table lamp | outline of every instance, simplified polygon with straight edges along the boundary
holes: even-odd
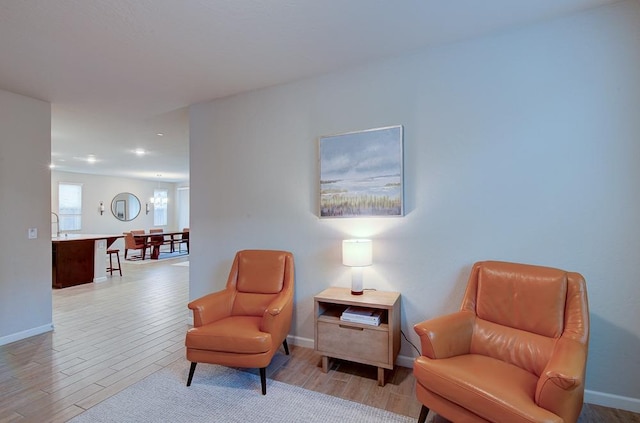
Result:
[[[343,240],[342,247],[342,261],[344,265],[352,268],[352,280],[351,295],[362,295],[363,293],[362,268],[372,264],[372,241],[369,239],[349,239],[347,240]]]

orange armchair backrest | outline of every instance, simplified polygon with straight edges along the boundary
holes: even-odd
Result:
[[[272,300],[284,292],[292,296],[293,286],[293,262],[291,254],[283,251],[265,250],[244,250],[237,253],[227,282],[227,289],[233,289],[235,293],[231,314],[236,315],[262,316]]]
[[[588,315],[585,282],[580,274],[547,267],[492,261],[485,261],[474,264],[460,310],[476,314],[475,324],[469,352],[490,356],[526,369],[539,376],[543,371],[553,352],[557,339],[565,335],[586,344],[588,335]]]
[[[474,266],[464,298],[462,309],[475,312],[479,318],[498,324],[549,337],[558,337],[563,332],[564,320],[564,312],[567,290],[567,273],[558,269],[512,263],[496,262],[481,262]]]

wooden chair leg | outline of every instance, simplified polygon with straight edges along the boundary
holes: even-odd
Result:
[[[266,368],[260,368],[260,375],[261,381],[262,395],[266,395]]]
[[[286,355],[289,355],[289,350],[286,338],[285,338],[283,342],[283,345]]]
[[[190,368],[187,382],[187,386],[190,386],[191,384],[195,369],[197,364],[196,362],[192,362]]]
[[[121,265],[119,257],[119,253],[120,252],[116,253],[116,256],[118,264],[118,268],[120,276],[122,276],[122,272]]]
[[[427,416],[429,412],[429,408],[428,408],[424,405],[422,405],[421,411],[418,419],[418,423],[425,423]]]

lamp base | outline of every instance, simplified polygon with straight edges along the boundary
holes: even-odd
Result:
[[[351,295],[362,295],[363,293],[362,271],[362,267],[352,267],[352,274]]]

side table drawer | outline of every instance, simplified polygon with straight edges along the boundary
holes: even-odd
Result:
[[[352,358],[358,361],[367,361],[383,363],[388,363],[389,359],[389,335],[388,331],[364,328],[344,322],[327,322],[317,321],[317,348],[318,352],[328,355],[347,359]]]

